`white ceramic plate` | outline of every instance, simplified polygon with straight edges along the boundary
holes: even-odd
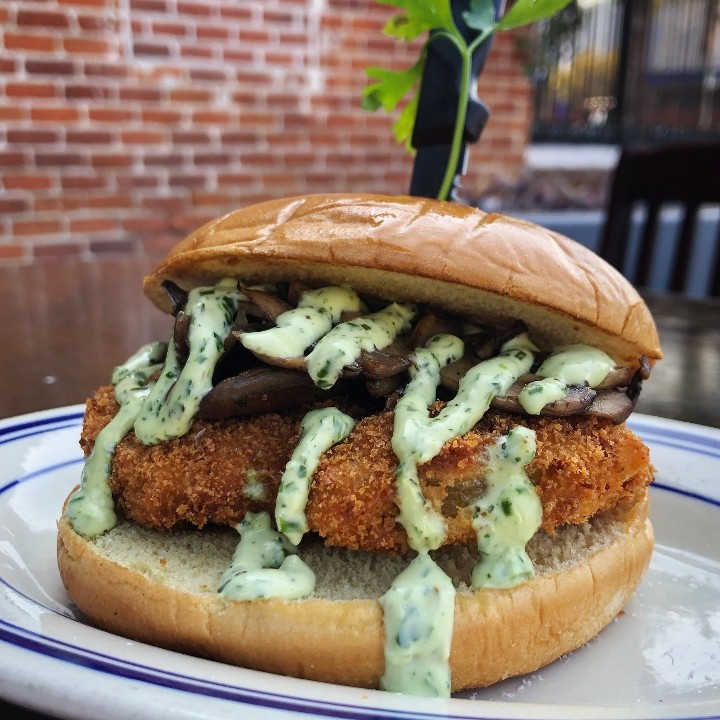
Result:
[[[82,406],[75,406],[0,421],[0,693],[5,699],[62,717],[106,720],[188,718],[203,720],[230,718],[325,718],[413,720],[439,718],[700,718],[720,715],[720,430],[636,415],[630,424],[649,444],[658,473],[652,496],[652,515],[657,537],[656,552],[643,584],[623,613],[595,641],[537,673],[447,701],[423,699],[286,678],[224,665],[132,642],[88,626],[78,616],[61,583],[55,563],[55,524],[63,499],[78,480],[82,461],[78,443]]]

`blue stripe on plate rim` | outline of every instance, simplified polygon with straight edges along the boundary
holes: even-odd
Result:
[[[130,679],[174,690],[272,709],[354,720],[393,718],[447,718],[461,720],[479,720],[476,715],[450,714],[444,710],[442,714],[363,706],[292,696],[211,681],[121,659],[22,628],[0,618],[0,640],[26,650],[60,661],[84,667],[123,679]],[[631,427],[649,441],[672,448],[682,449],[720,459],[720,438],[708,437],[694,433],[691,425],[682,424],[682,428],[664,426],[660,427],[638,418],[632,418]],[[58,408],[58,414],[40,413],[41,417],[30,419],[33,415],[17,418],[21,422],[3,421],[0,430],[0,445],[43,434],[80,425],[83,411],[67,413]],[[47,473],[82,462],[82,456],[39,469],[25,475],[14,478],[0,487],[0,496],[18,484],[30,481]],[[720,507],[720,499],[657,482],[652,487]],[[1,577],[0,583],[17,595],[49,612],[72,619],[17,590]],[[701,720],[686,716],[675,720]],[[492,720],[491,716],[484,716],[484,720]],[[702,716],[702,720],[708,720],[708,716]]]
[[[80,410],[73,412],[62,412],[58,415],[48,416],[32,419],[35,415],[24,416],[28,419],[21,418],[21,422],[2,421],[0,429],[0,445],[15,441],[53,430],[59,430],[79,425],[84,413]]]
[[[648,420],[631,417],[628,421],[629,427],[642,436],[646,440],[669,447],[691,451],[695,453],[709,456],[715,458],[720,458],[720,431],[713,428],[707,428],[686,423],[677,423],[678,427],[657,425]],[[710,430],[709,434],[699,434],[697,430]],[[665,421],[672,425],[673,421]],[[687,426],[691,429],[683,429]]]

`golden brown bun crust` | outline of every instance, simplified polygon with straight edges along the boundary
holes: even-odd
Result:
[[[597,255],[576,242],[531,223],[461,205],[413,197],[392,197],[362,194],[308,195],[266,202],[240,209],[201,227],[172,250],[158,268],[145,279],[145,294],[166,312],[171,307],[161,284],[166,278],[187,289],[225,277],[237,277],[247,282],[300,279],[349,284],[360,291],[391,299],[431,303],[459,313],[499,319],[522,318],[551,345],[572,341],[589,342],[609,352],[618,362],[633,363],[644,353],[651,362],[661,357],[657,332],[648,308],[630,283]]]
[[[214,593],[198,594],[171,588],[98,555],[87,542],[75,533],[64,517],[59,523],[58,561],[62,578],[72,599],[94,624],[111,632],[153,644],[259,670],[310,679],[364,687],[377,687],[384,668],[382,611],[376,600],[228,601]],[[488,590],[457,596],[451,656],[453,691],[485,686],[506,678],[534,671],[590,640],[615,617],[636,589],[648,565],[653,545],[653,532],[647,516],[647,498],[630,511],[625,531],[590,557],[565,569],[548,572],[512,589]]]

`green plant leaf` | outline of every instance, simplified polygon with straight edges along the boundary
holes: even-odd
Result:
[[[454,43],[465,67],[469,68],[473,51],[490,35],[499,30],[508,30],[549,18],[567,6],[571,0],[515,0],[510,9],[499,21],[495,21],[493,0],[471,0],[468,9],[463,16],[468,26],[478,31],[478,37],[469,45],[454,23],[450,0],[375,0],[380,4],[397,8],[401,11],[391,18],[384,27],[385,34],[406,41],[413,41],[422,34],[435,30]],[[382,108],[387,112],[393,111],[408,94],[412,93],[393,125],[393,133],[396,140],[412,152],[411,140],[418,109],[419,87],[424,70],[430,37],[422,47],[418,61],[406,70],[397,71],[376,67],[366,68],[367,76],[374,81],[362,90],[361,105],[365,110],[376,111]],[[456,157],[461,142],[466,110],[467,89],[470,72],[468,68],[459,97],[455,130],[453,135],[451,158]],[[456,159],[450,159],[439,196],[444,195],[457,163]]]
[[[399,143],[404,145],[405,150],[412,155],[415,151],[411,143],[413,130],[418,108],[419,98],[419,94],[415,93],[408,103],[404,107],[393,125],[393,133],[395,140]]]
[[[425,57],[424,53],[415,64],[405,70],[396,71],[378,67],[365,68],[367,76],[378,81],[367,86],[363,89],[361,97],[361,104],[364,109],[372,111],[382,108],[387,112],[393,110],[406,95],[417,86],[422,76]]]
[[[495,30],[507,30],[523,26],[549,18],[563,9],[570,3],[570,0],[516,0],[509,10],[500,20],[496,25]]]
[[[463,13],[463,18],[468,26],[483,33],[494,26],[496,22],[494,4],[492,0],[471,0],[469,9]]]
[[[388,35],[406,41],[411,41],[422,34],[434,29],[444,29],[457,32],[455,28],[448,0],[376,0],[380,4],[396,6],[405,12],[394,16],[385,25],[383,32]]]

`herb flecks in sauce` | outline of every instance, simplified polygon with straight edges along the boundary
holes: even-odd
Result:
[[[542,379],[528,383],[518,395],[518,399],[523,408],[528,414],[535,415],[539,414],[544,406],[561,399],[566,393],[570,385],[587,385],[593,388],[600,384],[615,366],[615,362],[603,351],[584,344],[574,344],[556,348],[552,353],[540,366],[536,372]]]
[[[473,503],[473,523],[481,558],[472,571],[472,585],[476,587],[511,587],[534,576],[534,568],[525,548],[527,543],[540,527],[542,520],[542,505],[524,468],[534,457],[536,445],[534,431],[518,425],[510,430],[506,436],[500,437],[490,449],[485,481],[486,485],[484,494]]]
[[[309,494],[311,479],[316,470],[322,453],[348,436],[355,424],[353,418],[332,407],[310,411],[304,417],[301,424],[301,437],[283,473],[275,508],[275,518],[278,529],[287,536],[292,543],[298,545],[308,528],[305,510]]]
[[[163,372],[155,387],[145,401],[134,426],[135,434],[142,443],[152,445],[187,434],[197,411],[200,401],[212,389],[212,376],[217,362],[224,352],[224,341],[232,326],[241,296],[235,280],[222,280],[212,288],[204,287],[194,289],[190,292],[185,311],[191,317],[188,335],[189,354],[186,363],[181,367],[176,355],[173,342],[171,342]]]
[[[428,407],[435,401],[441,368],[459,359],[463,355],[464,342],[453,335],[442,334],[431,338],[424,348],[419,348],[413,353],[410,374],[411,379],[395,408],[392,448],[399,461],[396,478],[397,502],[400,512],[398,520],[405,528],[410,546],[416,550],[435,549],[441,545],[446,534],[446,524],[441,514],[427,501],[422,492],[417,472],[417,466],[424,454],[425,445],[433,433]]]
[[[307,369],[310,376],[318,387],[325,389],[331,388],[339,378],[344,368],[355,362],[360,356],[362,350],[371,351],[384,348],[391,344],[398,334],[408,328],[416,312],[415,307],[407,304],[392,303],[386,307],[370,315],[360,317],[337,325],[320,339],[307,358]]]
[[[298,556],[296,547],[281,533],[272,529],[268,512],[246,514],[242,522],[236,526],[241,538],[229,566],[221,578],[218,591],[222,596],[235,600],[251,600],[277,598],[290,600],[305,598],[313,593],[315,585],[315,574]]]
[[[332,326],[340,321],[341,315],[345,312],[357,312],[363,309],[362,303],[356,292],[346,287],[328,286],[320,289],[302,292],[297,308],[279,314],[276,319],[276,327],[264,330],[242,334],[241,342],[248,350],[265,356],[284,359],[302,356],[306,349],[331,330]]]
[[[411,380],[395,409],[395,424],[392,441],[392,447],[400,462],[397,479],[400,520],[407,532],[410,545],[416,550],[435,549],[442,544],[445,534],[445,527],[441,517],[423,497],[417,476],[417,465],[427,462],[437,455],[448,440],[465,434],[483,417],[495,395],[503,395],[519,376],[528,372],[532,364],[535,347],[524,333],[504,344],[499,355],[477,364],[461,379],[457,394],[436,417],[430,418],[428,408],[435,399],[435,392],[440,379],[440,368],[462,357],[463,342],[451,335],[440,335],[430,340],[425,348],[417,350],[414,355],[415,368],[411,372]]]
[[[430,418],[429,407],[434,401],[442,367],[462,357],[465,344],[453,335],[437,335],[414,353],[411,379],[396,406],[392,446],[399,462],[396,480],[400,522],[407,531],[409,545],[420,553],[403,574],[398,577],[382,601],[386,614],[385,671],[383,687],[421,695],[448,697],[450,693],[449,657],[455,592],[450,580],[428,555],[428,550],[439,548],[445,538],[446,526],[443,518],[423,496],[418,477],[417,466],[432,459],[451,438],[464,435],[482,418],[496,395],[504,394],[516,379],[531,368],[536,347],[523,332],[504,344],[498,356],[479,363],[469,370],[460,382],[457,394],[435,417]],[[404,625],[409,630],[401,636],[397,634]]]
[[[92,450],[83,467],[80,487],[71,495],[66,508],[66,515],[77,534],[89,537],[97,536],[113,528],[117,522],[112,495],[108,481],[113,457],[117,446],[133,426],[146,397],[151,391],[152,383],[148,384],[148,379],[160,369],[166,346],[161,343],[152,343],[142,347],[122,365],[115,368],[113,375],[116,399],[120,405],[119,411],[97,436]]]
[[[504,395],[517,378],[530,371],[537,349],[524,333],[505,343],[498,355],[475,365],[462,378],[456,395],[435,417],[429,417],[443,367],[463,357],[464,343],[454,335],[438,335],[413,352],[409,383],[396,404],[392,446],[398,459],[397,488],[398,517],[417,556],[380,600],[385,616],[385,689],[429,696],[449,696],[451,686],[449,664],[455,592],[451,581],[428,554],[445,540],[446,528],[442,515],[424,497],[418,477],[418,466],[434,458],[448,440],[466,434],[486,413],[494,397]],[[120,411],[98,437],[84,468],[81,487],[69,500],[67,514],[77,532],[91,536],[111,528],[116,521],[108,479],[116,445],[133,428],[141,441],[151,445],[187,433],[201,398],[211,389],[212,375],[243,296],[232,279],[214,286],[191,290],[184,310],[191,318],[188,359],[184,362],[176,355],[174,342],[144,346],[112,375]],[[308,529],[305,511],[311,480],[322,453],[351,433],[355,421],[333,407],[309,412],[302,421],[300,440],[284,472],[275,508],[276,531],[268,513],[248,513],[237,527],[241,537],[231,563],[221,579],[219,591],[225,597],[244,600],[274,597],[288,599],[308,597],[314,590],[315,574],[297,555],[297,546]],[[310,375],[318,387],[330,388],[363,351],[381,350],[409,328],[417,310],[413,306],[393,303],[372,314],[341,322],[343,312],[364,312],[365,306],[355,292],[341,286],[303,292],[298,307],[277,316],[275,329],[242,334],[241,343],[256,354],[285,358],[301,356],[313,346],[305,361]],[[471,504],[480,557],[471,577],[476,587],[508,587],[532,576],[533,569],[524,546],[540,525],[543,508],[524,470],[534,453],[534,433],[518,426],[490,449],[485,493]],[[528,385],[524,391],[526,412],[535,414],[557,394],[562,397],[570,384],[599,384],[615,364],[608,356],[587,346],[559,347],[537,370],[544,379]],[[266,489],[255,471],[247,472],[245,495],[260,500]]]
[[[168,347],[166,343],[158,342],[153,342],[142,346],[122,364],[116,367],[113,372],[111,382],[116,388],[116,397],[117,395],[117,385],[125,378],[136,371],[147,372],[148,368],[157,364],[164,362],[167,352]]]
[[[385,671],[381,681],[381,687],[386,690],[435,697],[450,697],[451,679],[448,661],[450,652],[454,616],[455,590],[451,580],[429,556],[424,550],[395,579],[390,588],[380,599],[384,613],[385,635]]]
[[[252,501],[259,501],[261,502],[266,500],[266,489],[259,473],[255,469],[251,468],[246,471],[245,481],[243,489],[243,495],[248,499]]]

